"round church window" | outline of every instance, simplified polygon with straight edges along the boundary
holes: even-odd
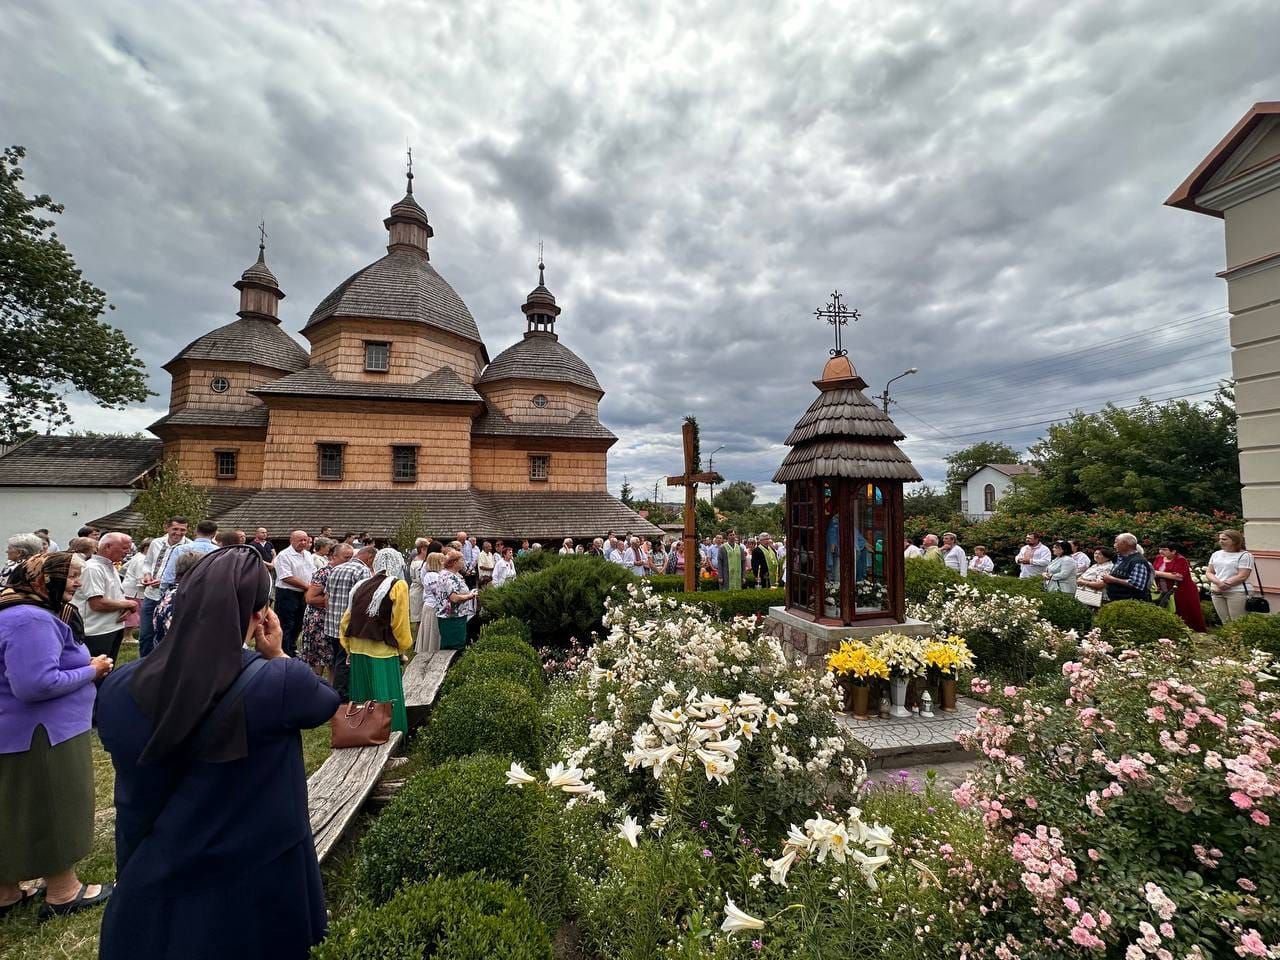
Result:
[[[532,404],[538,408],[544,408],[548,405],[548,400],[546,396],[542,394],[538,394],[532,397]]]
[[[222,393],[227,391],[230,387],[230,383],[228,379],[221,376],[217,376],[212,379],[211,386],[212,390],[216,393]]]

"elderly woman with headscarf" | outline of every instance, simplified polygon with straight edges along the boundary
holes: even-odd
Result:
[[[392,728],[407,734],[408,728],[399,658],[414,645],[414,637],[410,627],[408,586],[403,579],[404,559],[395,548],[383,548],[376,554],[373,564],[373,576],[363,581],[352,591],[349,604],[340,624],[340,642],[350,655],[350,697],[353,702],[376,701],[392,703]]]
[[[20,889],[19,883],[44,876],[46,883],[41,919],[99,905],[111,896],[112,884],[82,884],[74,866],[91,851],[95,806],[90,727],[95,695],[94,682],[110,673],[113,661],[105,655],[91,658],[79,630],[79,612],[67,601],[78,587],[83,560],[68,552],[32,556],[12,572],[8,586],[0,594],[0,917],[36,897],[37,891]]]
[[[303,960],[327,930],[324,894],[310,826],[300,731],[325,723],[339,707],[339,695],[301,662],[283,654],[280,622],[268,605],[270,578],[258,552],[249,546],[229,546],[202,556],[180,585],[172,624],[165,642],[148,657],[121,667],[102,687],[99,699],[99,734],[115,768],[117,888],[102,922],[99,960],[157,960],[161,958],[270,957],[274,960]]]
[[[20,534],[9,538],[7,545],[7,562],[0,570],[0,589],[6,586],[12,572],[32,557],[42,554],[44,550],[44,543],[36,534]]]

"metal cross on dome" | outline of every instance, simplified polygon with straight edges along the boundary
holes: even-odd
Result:
[[[838,291],[834,291],[826,308],[815,309],[815,317],[826,321],[834,327],[835,335],[835,348],[829,351],[832,357],[846,356],[847,352],[842,345],[841,328],[846,325],[850,320],[857,321],[861,315],[856,309],[849,309],[844,305],[842,296]]]

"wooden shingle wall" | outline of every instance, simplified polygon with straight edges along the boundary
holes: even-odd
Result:
[[[407,403],[346,403],[336,410],[333,399],[312,403],[281,399],[272,401],[262,486],[267,489],[296,488],[327,489],[464,489],[469,485],[471,405],[430,405]],[[345,443],[342,480],[319,480],[317,465],[317,443]],[[392,481],[392,445],[415,445],[419,447],[417,482]]]
[[[482,384],[479,389],[489,405],[514,421],[530,423],[545,422],[565,422],[584,410],[594,417],[598,415],[598,400],[595,394],[587,389],[556,381],[506,380],[493,384]],[[546,395],[548,402],[545,408],[534,407],[532,400],[537,394]]]
[[[312,342],[311,355],[313,364],[324,364],[335,379],[376,383],[410,383],[418,381],[445,366],[452,367],[465,383],[473,384],[478,376],[480,362],[477,345],[457,336],[417,323],[386,320],[340,318],[328,321],[306,334]],[[389,371],[384,373],[365,372],[365,341],[390,342]]]
[[[187,361],[173,373],[170,409],[171,413],[190,407],[215,410],[243,410],[260,406],[260,401],[246,391],[281,377],[281,371],[240,363],[215,363],[203,361]],[[218,376],[225,377],[230,383],[229,389],[222,393],[216,393],[211,386],[213,379]]]
[[[607,490],[607,453],[599,450],[532,449],[526,444],[516,445],[506,441],[475,438],[472,449],[473,487],[486,491],[531,491],[586,492]],[[535,481],[530,479],[529,454],[550,456],[548,480]]]
[[[231,431],[201,430],[199,437],[185,437],[168,440],[164,446],[164,456],[176,459],[179,467],[195,484],[212,488],[224,487],[256,487],[262,483],[265,445],[261,438],[245,439]],[[216,461],[214,451],[220,449],[237,451],[237,476],[233,479],[219,479],[216,475]]]

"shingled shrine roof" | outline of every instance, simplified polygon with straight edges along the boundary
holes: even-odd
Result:
[[[476,322],[464,302],[426,259],[411,252],[396,250],[355,273],[325,297],[311,314],[304,331],[333,316],[348,316],[363,319],[386,319],[421,323],[459,336],[483,346]]]
[[[451,402],[482,402],[481,396],[461,379],[451,367],[443,367],[423,379],[409,383],[375,383],[334,379],[324,364],[316,364],[306,369],[255,388],[248,392],[262,396],[328,396],[336,399],[349,398]]]
[[[576,415],[567,422],[542,421],[532,422],[511,420],[497,410],[489,409],[472,423],[472,436],[497,436],[574,438],[607,440],[611,443],[616,441],[616,437],[594,417],[584,411]]]
[[[111,437],[99,438],[56,436],[35,436],[19,444],[0,458],[0,486],[129,487],[153,468],[160,458],[162,447],[160,440]]]
[[[530,379],[563,382],[589,389],[602,395],[603,391],[589,366],[560,342],[555,334],[536,330],[527,332],[520,341],[503,351],[486,367],[477,383],[484,384],[510,379]]]
[[[304,369],[310,361],[307,351],[273,321],[252,316],[240,318],[201,336],[191,342],[163,367],[168,371],[181,360],[198,360],[248,363],[292,373]]]
[[[846,356],[840,355],[828,361],[822,378],[814,383],[821,391],[784,442],[791,448],[772,480],[778,483],[825,477],[913,482],[922,478],[895,442],[905,436],[881,409],[862,392],[866,385]]]

